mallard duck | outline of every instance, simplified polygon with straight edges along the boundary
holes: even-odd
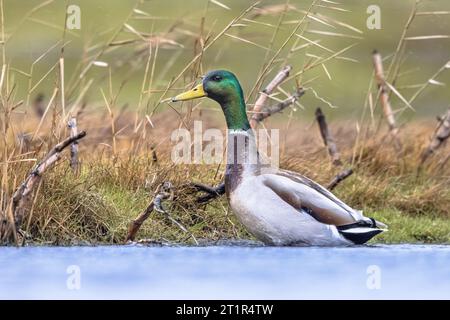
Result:
[[[225,177],[225,188],[228,202],[232,210],[250,233],[266,244],[280,246],[300,246],[304,245],[327,246],[362,244],[386,229],[386,225],[373,219],[363,216],[362,212],[351,208],[322,186],[301,174],[264,165],[256,148],[254,134],[247,117],[243,91],[237,78],[233,73],[223,70],[215,70],[205,75],[200,83],[192,89],[170,99],[174,102],[190,100],[203,97],[207,97],[219,103],[225,116],[228,132],[227,163]]]

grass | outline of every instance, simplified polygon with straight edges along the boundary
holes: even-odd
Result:
[[[448,218],[432,214],[428,214],[420,216],[412,216],[401,211],[395,208],[373,212],[372,217],[379,220],[388,221],[390,230],[387,232],[383,233],[376,238],[371,240],[371,243],[429,243],[450,244],[450,225],[448,222]]]
[[[109,162],[95,160],[85,166],[80,177],[76,178],[70,170],[62,166],[50,173],[41,187],[30,221],[30,228],[25,230],[36,243],[66,244],[93,243],[124,243],[129,223],[148,205],[158,182],[145,187],[146,179],[139,173],[146,172],[149,176],[161,174],[161,168],[142,164],[133,167],[132,171],[126,171],[127,160],[120,160],[120,169],[114,170]],[[211,241],[227,238],[245,238],[250,237],[231,215],[223,211],[226,205],[223,200],[207,206],[193,207],[190,195],[179,191],[177,202],[164,204],[174,217],[189,229],[197,238]],[[149,239],[160,242],[183,243],[190,243],[190,238],[162,214],[153,211],[152,217],[140,228],[138,239]],[[182,170],[173,170],[170,179],[186,172]],[[183,188],[181,179],[176,186]],[[191,178],[203,179],[204,175]]]
[[[146,209],[162,182],[170,181],[174,186],[176,199],[163,202],[167,210],[199,240],[212,241],[223,239],[252,239],[229,209],[224,197],[202,205],[195,203],[195,193],[186,185],[193,181],[216,186],[222,179],[224,165],[174,165],[170,159],[171,147],[170,134],[177,128],[186,127],[192,132],[193,120],[201,120],[204,128],[225,128],[218,107],[210,108],[203,102],[164,109],[164,99],[194,84],[205,70],[231,66],[240,71],[250,108],[269,79],[285,64],[292,64],[293,70],[287,80],[274,91],[269,103],[283,100],[300,85],[306,89],[305,96],[283,116],[276,115],[264,122],[264,128],[280,128],[281,167],[299,172],[325,185],[343,168],[352,167],[355,173],[333,191],[348,204],[389,225],[390,231],[375,238],[371,243],[450,243],[450,179],[449,146],[443,144],[419,170],[420,156],[435,131],[436,123],[417,119],[406,121],[413,113],[405,106],[429,98],[422,110],[434,110],[445,87],[431,85],[429,75],[442,81],[442,76],[448,67],[447,61],[439,61],[440,70],[420,70],[420,85],[411,85],[413,79],[403,76],[409,72],[411,43],[405,39],[414,35],[415,9],[404,26],[400,38],[385,55],[386,79],[395,89],[391,99],[403,146],[401,152],[395,150],[385,125],[376,87],[372,79],[363,79],[370,83],[365,101],[353,100],[361,94],[361,80],[347,70],[371,72],[370,53],[355,60],[351,56],[355,42],[344,41],[338,34],[354,32],[355,28],[341,22],[342,17],[313,2],[265,8],[266,3],[253,5],[267,10],[255,10],[251,4],[220,20],[217,26],[207,19],[209,5],[205,9],[202,17],[175,19],[160,26],[157,17],[151,18],[152,33],[144,32],[148,26],[139,12],[148,10],[147,4],[137,1],[126,17],[101,37],[83,37],[82,55],[77,59],[68,43],[73,30],[43,50],[36,59],[29,59],[28,67],[14,65],[9,55],[14,32],[26,19],[9,29],[5,22],[11,21],[10,4],[0,0],[2,11],[2,63],[0,80],[0,159],[1,163],[0,222],[8,221],[12,195],[36,163],[54,144],[68,136],[67,123],[69,113],[76,116],[79,129],[88,131],[88,136],[80,141],[81,171],[76,175],[69,166],[66,153],[55,167],[45,173],[27,205],[27,214],[20,228],[28,238],[27,243],[64,245],[92,243],[99,244],[124,243],[130,221]],[[138,233],[137,239],[172,243],[193,244],[192,238],[161,213],[153,212]],[[317,129],[311,127],[313,104],[319,103],[329,119],[341,119],[329,124],[345,165],[338,168],[331,165]],[[363,108],[349,113],[349,108],[332,109],[335,95]],[[318,18],[322,28],[333,28],[324,32],[309,32],[317,27]],[[40,13],[40,5],[28,11],[27,18]],[[136,94],[124,98],[123,93],[130,86]],[[314,15],[314,21],[304,16],[309,9]],[[244,54],[247,45],[251,46],[251,56]],[[33,100],[41,92],[48,98]],[[305,111],[295,113],[296,107],[307,107]],[[70,59],[77,61],[74,66],[68,67]],[[433,88],[433,96],[425,95]],[[349,60],[358,64],[347,66]]]
[[[222,169],[216,178],[217,166],[193,165],[173,165],[170,159],[170,146],[157,152],[158,161],[154,162],[147,152],[130,156],[125,149],[113,156],[110,151],[102,153],[95,139],[80,142],[82,162],[81,174],[77,177],[70,168],[68,161],[61,161],[55,169],[47,173],[39,189],[25,230],[34,243],[42,243],[63,245],[91,243],[124,243],[129,223],[146,208],[155,194],[156,187],[164,181],[173,183],[177,198],[173,201],[165,201],[164,205],[174,218],[188,228],[198,240],[215,241],[222,239],[252,239],[229,209],[224,196],[205,205],[198,205],[194,200],[196,195],[186,184],[193,181],[214,185],[220,182]],[[371,243],[450,243],[450,230],[448,205],[450,201],[450,191],[448,187],[450,181],[449,168],[436,166],[445,149],[433,156],[421,172],[416,173],[421,147],[426,145],[428,136],[433,132],[433,125],[414,123],[416,135],[407,141],[403,135],[405,153],[404,158],[398,158],[393,147],[382,138],[384,134],[374,134],[367,143],[361,159],[354,164],[355,173],[336,187],[335,194],[353,207],[364,211],[366,215],[389,224],[389,231],[375,238]],[[305,124],[295,124],[289,128],[290,135],[301,135],[302,144],[288,144],[288,152],[282,156],[281,167],[303,173],[325,185],[340,170],[330,165],[326,149],[320,145],[319,130],[305,130]],[[138,232],[137,240],[176,243],[193,244],[192,239],[162,214],[154,211]],[[353,141],[358,133],[342,123],[331,127],[333,132],[339,132],[338,140],[342,157],[348,167],[353,153]],[[23,178],[30,168],[29,164],[17,163],[16,175]],[[165,112],[158,118],[162,121],[171,117],[171,113]],[[160,137],[154,136],[156,140],[163,138],[170,124]],[[127,135],[121,139],[123,149]],[[97,119],[90,118],[90,122],[97,123]],[[410,135],[407,129],[404,134]]]

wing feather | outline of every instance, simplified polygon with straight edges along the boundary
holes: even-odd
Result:
[[[362,214],[351,208],[323,187],[311,180],[299,174],[285,170],[281,170],[276,174],[264,174],[264,183],[286,202],[298,210],[301,210],[308,213],[317,220],[323,223],[335,225],[343,225],[353,223],[362,219]]]

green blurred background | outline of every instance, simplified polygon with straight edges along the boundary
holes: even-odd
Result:
[[[346,23],[362,30],[363,35],[340,26],[333,28],[311,20],[306,28],[349,35],[353,37],[328,36],[307,32],[303,35],[312,40],[321,39],[320,44],[334,51],[338,51],[353,43],[358,45],[341,55],[358,61],[334,60],[325,63],[332,79],[328,78],[323,68],[316,68],[307,72],[301,81],[315,80],[307,84],[320,96],[340,108],[327,111],[333,117],[358,117],[362,110],[372,72],[371,51],[376,48],[386,57],[394,52],[414,2],[410,0],[395,1],[387,0],[339,0],[339,5],[318,1],[323,7],[315,7],[313,11]],[[26,99],[29,84],[28,79],[23,73],[29,73],[32,62],[62,38],[66,5],[77,4],[81,10],[81,29],[66,32],[65,61],[65,82],[68,87],[72,77],[77,78],[80,72],[76,67],[82,60],[89,61],[122,25],[135,7],[137,1],[127,0],[74,0],[68,1],[56,0],[29,14],[32,9],[46,2],[37,0],[4,0],[4,19],[6,38],[6,57],[14,76],[9,81],[16,84],[15,100]],[[221,0],[231,11],[206,0],[177,1],[173,0],[156,0],[139,3],[128,24],[140,32],[151,35],[163,35],[172,27],[170,38],[177,43],[160,45],[156,59],[152,89],[165,89],[171,78],[175,77],[194,56],[194,45],[204,16],[204,32],[216,34],[252,2],[239,0]],[[289,10],[284,16],[271,51],[266,55],[266,50],[261,47],[269,47],[274,30],[280,19],[280,13],[253,18],[261,24],[240,20],[243,25],[232,28],[228,33],[257,43],[260,47],[225,36],[204,53],[202,66],[204,70],[224,68],[234,71],[242,82],[245,93],[251,89],[266,58],[270,58],[295,26],[302,14],[295,10]],[[84,83],[92,79],[93,83],[86,95],[90,108],[105,109],[99,89],[108,92],[108,80],[110,69],[114,92],[118,91],[121,83],[126,79],[116,105],[128,103],[133,107],[138,104],[147,56],[146,47],[142,40],[131,44],[116,47],[111,51],[107,51],[98,59],[108,63],[109,67],[93,66],[85,76]],[[416,89],[401,89],[402,86],[426,82],[436,71],[450,60],[450,39],[407,41],[405,59],[401,70],[403,74],[396,84],[407,99]],[[413,104],[416,112],[408,110],[402,114],[402,122],[414,117],[434,117],[450,105],[450,95],[447,85],[450,81],[450,69],[446,69],[436,80],[442,85],[431,84]],[[450,15],[424,15],[416,17],[408,31],[407,36],[450,35]],[[32,85],[36,83],[60,59],[59,45],[34,67]],[[312,46],[297,52],[288,61],[298,72],[309,58],[305,54],[325,57],[331,54],[317,47]],[[367,7],[374,4],[381,7],[381,30],[368,30],[366,26]],[[301,117],[310,117],[315,107],[326,105],[309,92],[300,102],[306,108],[295,113]],[[48,100],[58,79],[58,73],[56,68],[47,78],[38,85],[33,94],[43,93]],[[450,0],[424,1],[418,5],[418,11],[450,11]],[[306,10],[312,1],[293,0],[288,3],[299,10]],[[147,111],[152,110],[162,95],[158,91],[149,96]],[[121,30],[115,41],[140,38],[128,30]],[[283,4],[287,1],[262,1],[258,6]],[[404,105],[398,98],[393,97],[394,109],[403,109]],[[173,86],[179,88],[191,80],[186,76]],[[289,82],[282,86],[287,91],[292,91],[295,83]],[[68,98],[68,103],[76,99],[76,93]],[[341,8],[341,10],[330,9],[325,6]],[[213,104],[204,102],[205,108]],[[137,55],[137,51],[143,49],[143,53]],[[270,75],[278,71],[276,66]],[[286,56],[286,49],[280,56]],[[178,92],[173,90],[167,96]],[[292,46],[292,40],[287,47]]]

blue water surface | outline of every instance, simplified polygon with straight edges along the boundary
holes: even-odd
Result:
[[[349,299],[394,299],[398,298],[423,299],[450,299],[450,246],[410,245],[392,245],[340,248],[304,248],[241,246],[161,247],[134,245],[121,246],[69,247],[0,247],[0,299]]]

